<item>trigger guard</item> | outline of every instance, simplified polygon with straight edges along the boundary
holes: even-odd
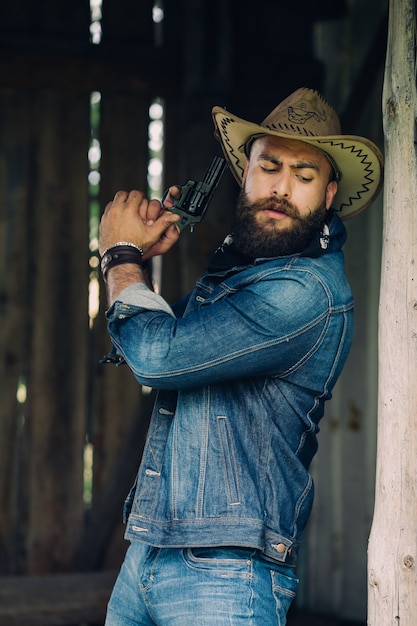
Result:
[[[169,208],[167,207],[165,207],[165,201],[166,199],[169,194],[169,188],[167,188],[164,192],[161,199],[161,203],[164,207],[165,208],[169,210]],[[181,196],[178,198],[173,198],[173,206],[175,205],[175,201],[177,201],[179,200]],[[174,186],[181,190],[181,186],[177,184],[174,184],[170,186]]]

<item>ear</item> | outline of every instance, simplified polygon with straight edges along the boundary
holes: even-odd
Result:
[[[326,209],[330,209],[331,206],[334,198],[337,192],[338,186],[337,182],[333,180],[329,182],[326,189],[325,199]]]

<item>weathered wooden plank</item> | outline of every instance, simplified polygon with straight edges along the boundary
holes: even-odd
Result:
[[[117,573],[116,571],[95,572],[23,577],[0,577],[0,625],[5,626],[65,626],[69,624],[90,623],[103,623],[107,604]]]
[[[353,133],[358,124],[360,118],[366,105],[375,89],[375,83],[383,68],[386,51],[388,19],[388,9],[385,10],[380,18],[380,21],[374,33],[367,53],[350,92],[349,97],[340,116],[341,124],[344,133]]]
[[[122,555],[126,546],[123,537],[123,531],[116,522],[122,518],[122,503],[132,482],[139,463],[143,441],[146,433],[150,407],[143,396],[141,387],[127,366],[100,365],[99,360],[111,347],[105,315],[107,305],[104,286],[101,282],[100,293],[100,311],[93,325],[92,358],[94,359],[91,383],[92,401],[92,422],[89,436],[94,448],[93,509],[78,552],[77,561],[80,567],[95,567],[103,556],[103,549],[109,549],[111,534],[117,528],[115,540],[119,545],[118,554]],[[134,96],[112,95],[104,93],[102,97],[99,136],[101,151],[101,166],[100,201],[102,210],[119,189],[146,188],[147,183],[149,100]],[[125,444],[133,445],[133,449],[129,449],[129,458],[119,456]],[[102,512],[108,520],[103,524]],[[117,565],[113,560],[109,566],[110,568]],[[131,442],[126,440],[133,435]],[[115,484],[114,476],[118,476]]]
[[[119,189],[146,188],[147,184],[149,99],[103,94],[101,106],[100,141],[102,157],[100,169],[101,173],[100,198],[102,210]],[[141,388],[128,368],[97,364],[96,375],[94,383],[96,405],[94,411],[93,438],[95,459],[93,493],[93,498],[100,499],[102,490],[110,474],[126,435],[129,431],[132,420],[140,420],[142,395]],[[107,307],[104,285],[101,283],[100,300],[100,311],[94,325],[96,336],[95,350],[98,359],[110,349],[111,344],[107,332],[107,324],[104,313]]]
[[[27,226],[29,189],[27,183],[27,176],[30,157],[29,126],[27,112],[30,100],[27,96],[0,89],[0,96],[0,575],[18,571],[18,533],[13,532],[19,504],[19,485],[22,477],[19,468],[23,459],[21,441],[24,422],[24,386],[21,390],[20,405],[17,399],[18,384],[24,385],[27,373],[28,329],[30,314],[30,286],[27,268],[28,260],[28,231]]]
[[[416,62],[416,6],[414,0],[390,0],[389,30],[383,93],[383,116],[386,160],[383,247],[379,317],[379,372],[377,465],[374,516],[369,543],[368,580],[369,601],[368,626],[415,625],[417,613],[417,476],[416,469],[417,447],[417,267],[416,263],[417,227],[416,197],[417,189],[416,121],[417,117]]]
[[[33,98],[33,108],[26,113],[32,118],[31,141],[36,168],[27,182],[31,191],[31,209],[29,251],[31,267],[30,276],[33,292],[31,308],[31,338],[29,354],[28,397],[27,407],[29,452],[28,457],[28,525],[27,529],[28,573],[43,573],[66,569],[71,561],[81,530],[84,514],[83,491],[83,452],[85,437],[87,402],[88,298],[88,194],[87,185],[88,163],[87,157],[90,135],[88,98],[64,96],[50,91],[42,91]]]

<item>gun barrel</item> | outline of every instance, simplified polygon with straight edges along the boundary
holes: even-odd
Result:
[[[214,156],[201,182],[197,182],[189,180],[185,185],[181,187],[181,196],[175,201],[173,206],[170,210],[180,215],[182,219],[175,224],[180,232],[187,226],[193,227],[197,223],[201,222],[223,174],[228,165],[225,159],[221,157]]]
[[[227,162],[223,158],[218,156],[214,156],[204,177],[203,182],[209,185],[217,185],[223,173],[227,166]]]

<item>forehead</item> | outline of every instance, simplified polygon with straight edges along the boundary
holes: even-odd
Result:
[[[330,170],[331,166],[329,161],[326,156],[308,144],[301,141],[272,136],[264,136],[256,139],[253,143],[251,151],[250,158],[258,158],[263,155],[278,159],[288,158],[297,161],[308,161],[315,164],[321,169],[326,169]]]

